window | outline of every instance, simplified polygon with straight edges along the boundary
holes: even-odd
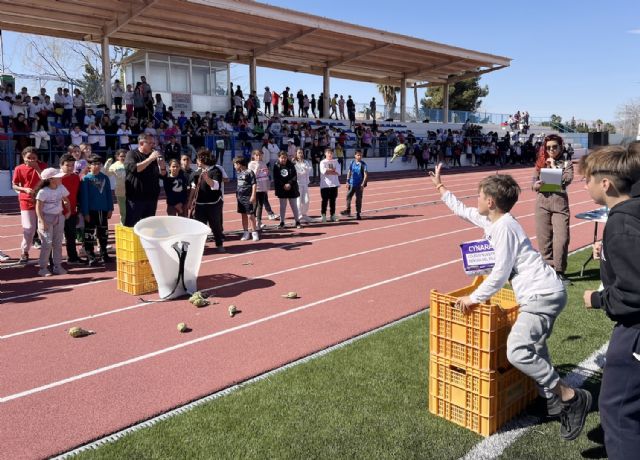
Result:
[[[168,62],[149,61],[149,75],[147,75],[147,81],[150,85],[153,92],[165,92],[169,90]]]
[[[224,96],[228,95],[229,84],[228,79],[228,71],[226,67],[221,68],[212,68],[211,71],[212,87],[215,89],[213,94],[217,96]]]
[[[174,92],[189,93],[189,66],[182,64],[177,64],[173,62],[174,58],[172,58],[171,67],[171,91]]]
[[[192,93],[200,95],[210,95],[209,69],[208,64],[206,67],[194,64],[192,67]]]
[[[142,76],[146,76],[146,70],[145,63],[144,61],[140,61],[138,62],[134,62],[132,65],[133,69],[132,76],[132,83],[134,87],[137,82],[141,81],[140,78]]]

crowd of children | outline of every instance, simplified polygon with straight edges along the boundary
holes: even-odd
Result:
[[[62,243],[66,245],[67,265],[98,265],[112,262],[108,244],[108,225],[116,203],[120,214],[120,223],[124,225],[127,214],[126,151],[121,148],[104,164],[102,157],[92,153],[91,145],[82,142],[79,146],[72,145],[60,158],[59,169],[50,168],[39,160],[34,146],[23,149],[23,163],[14,170],[13,187],[19,196],[23,234],[19,263],[26,264],[29,259],[29,251],[34,242],[41,251],[39,264],[41,276],[65,273],[61,258]],[[271,185],[280,204],[278,228],[285,228],[287,205],[291,208],[294,226],[298,228],[315,221],[309,214],[309,188],[313,167],[299,147],[291,153],[281,150],[272,166],[263,161],[264,150],[253,150],[250,163],[243,157],[236,157],[233,161],[237,183],[236,188],[237,211],[242,215],[243,234],[240,239],[258,241],[267,227],[262,220],[264,210],[270,219],[276,219],[268,199]],[[196,154],[196,167],[192,167],[189,155],[170,159],[166,176],[160,176],[164,187],[167,215],[194,218],[210,226],[217,251],[224,252],[223,208],[224,202],[224,185],[229,179],[212,151],[202,147]],[[318,165],[322,200],[320,222],[337,221],[336,202],[343,168],[332,149],[326,148]],[[363,190],[367,180],[367,166],[358,150],[347,170],[347,192],[345,216],[349,216],[352,197],[356,196],[356,219],[361,219]],[[60,217],[59,222],[51,216],[57,213]],[[55,198],[58,202],[55,206],[50,202]],[[40,210],[40,201],[47,204]],[[115,184],[113,193],[110,176]]]

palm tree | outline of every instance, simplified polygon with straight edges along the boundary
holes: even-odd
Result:
[[[385,107],[387,112],[386,117],[393,118],[395,112],[395,108],[397,100],[397,93],[401,89],[392,85],[388,85],[378,84],[377,87],[378,90],[382,96]]]

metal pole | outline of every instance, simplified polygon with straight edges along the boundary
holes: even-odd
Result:
[[[443,123],[448,123],[449,121],[449,83],[445,83],[443,86]]]
[[[249,68],[250,86],[250,94],[254,91],[258,92],[257,91],[256,70],[256,57],[252,56],[250,60]]]
[[[331,97],[330,92],[330,71],[329,67],[325,67],[323,75],[323,99],[321,103],[323,104],[323,114],[325,118],[329,118],[330,113],[329,112],[329,102]]]
[[[414,91],[414,95],[415,113],[416,121],[418,121],[420,117],[419,112],[418,102],[418,98],[417,83],[414,83],[413,89]]]
[[[400,93],[400,121],[403,122],[406,120],[406,114],[405,116],[406,108],[406,78],[402,78],[401,80]]]
[[[111,109],[111,100],[110,69],[109,39],[106,35],[102,40],[102,59],[103,81],[103,89],[104,101],[107,108]]]

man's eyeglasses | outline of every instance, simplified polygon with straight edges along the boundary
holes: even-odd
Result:
[[[555,144],[556,145],[549,145],[545,147],[546,151],[550,151],[559,150],[559,145]]]

